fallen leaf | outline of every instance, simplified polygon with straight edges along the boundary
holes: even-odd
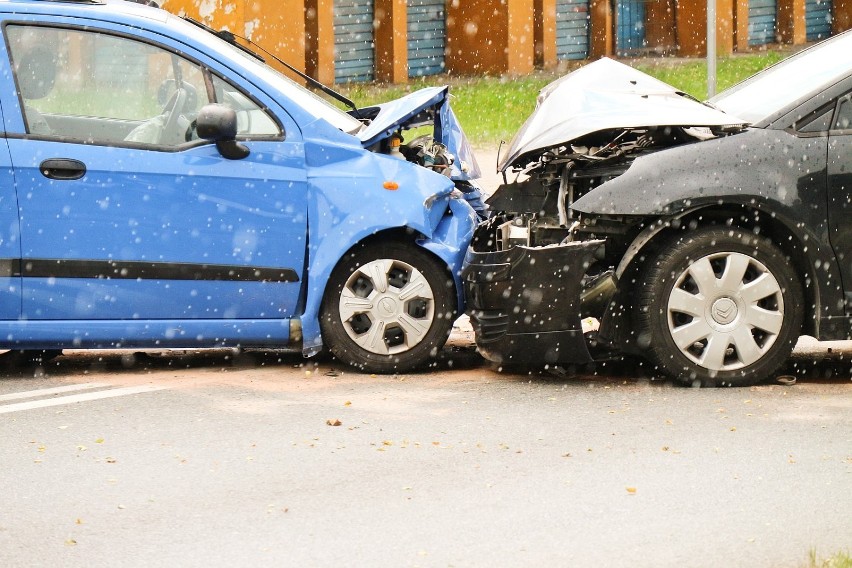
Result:
[[[73,539],[70,538],[65,540],[65,545],[68,546],[73,546],[77,545],[77,541],[74,539]]]
[[[83,520],[81,518],[77,518],[74,524],[81,525],[83,524]]]
[[[341,426],[342,422],[338,419],[328,419],[327,421],[326,419],[326,424],[330,426]]]
[[[344,406],[351,406],[352,404],[352,402],[350,401],[346,401],[344,404]]]
[[[104,443],[104,438],[99,438],[95,440],[95,443],[102,444]]]
[[[626,487],[626,492],[627,490],[628,494],[632,495],[636,494],[637,490],[635,487]]]

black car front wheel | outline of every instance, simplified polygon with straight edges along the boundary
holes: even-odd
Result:
[[[386,373],[407,371],[423,365],[438,352],[448,338],[456,313],[456,296],[454,283],[446,268],[427,252],[414,245],[399,242],[375,243],[362,246],[344,259],[334,270],[328,284],[321,315],[321,327],[324,340],[334,354],[344,362],[367,372]]]
[[[651,259],[645,272],[637,304],[637,328],[639,345],[645,348],[648,358],[662,370],[682,383],[703,386],[747,386],[766,380],[789,356],[800,333],[803,314],[801,285],[785,256],[768,240],[743,229],[712,227],[680,235]]]

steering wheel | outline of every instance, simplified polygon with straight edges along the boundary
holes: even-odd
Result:
[[[161,139],[161,143],[169,143],[174,141],[173,139],[177,137],[177,132],[178,122],[185,105],[188,95],[186,89],[178,87],[172,95],[164,107],[162,115],[165,116]]]

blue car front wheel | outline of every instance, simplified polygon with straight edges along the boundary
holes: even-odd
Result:
[[[386,373],[407,371],[422,366],[435,356],[447,339],[456,316],[454,283],[446,268],[432,255],[413,244],[398,242],[373,242],[351,251],[333,271],[326,293],[321,320],[323,337],[333,353],[344,362],[367,372]]]

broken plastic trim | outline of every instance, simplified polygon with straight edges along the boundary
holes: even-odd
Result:
[[[468,311],[475,331],[478,350],[486,359],[506,365],[533,366],[586,363],[592,361],[583,333],[581,324],[583,277],[604,240],[596,240],[545,247],[514,247],[506,251],[476,252],[469,250],[463,274]]]

